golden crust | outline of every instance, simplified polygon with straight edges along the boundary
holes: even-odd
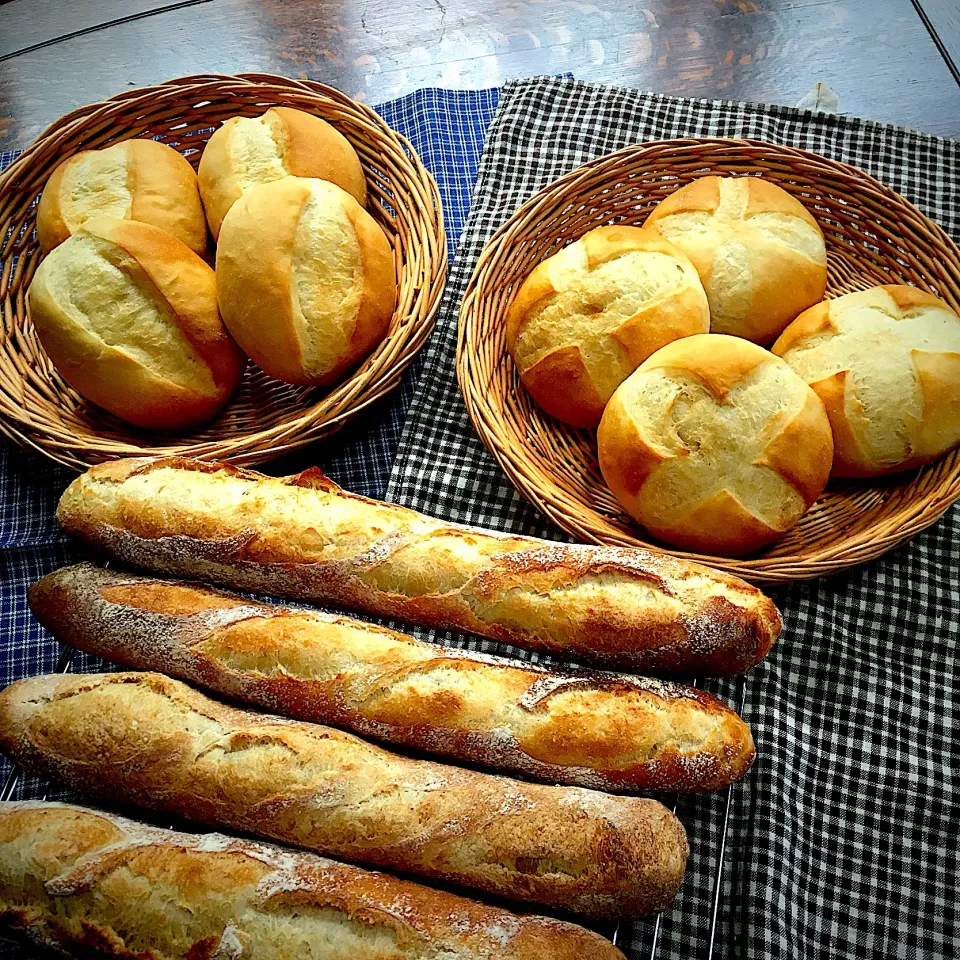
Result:
[[[793,322],[789,324],[770,348],[773,354],[782,358],[785,353],[804,340],[816,334],[830,332],[835,333],[838,329],[832,319],[830,312],[830,301],[823,301],[802,312]]]
[[[922,417],[914,436],[916,455],[908,466],[916,466],[936,458],[960,441],[960,353],[955,352],[911,350],[911,358],[923,399]],[[910,468],[905,464],[901,469]]]
[[[632,503],[651,474],[667,458],[645,441],[625,404],[623,394],[618,391],[611,399],[604,412],[598,431],[598,457],[601,471],[611,490],[621,503]]]
[[[63,179],[70,165],[79,161],[81,157],[90,151],[83,151],[61,162],[50,176],[44,188],[37,210],[36,225],[38,242],[43,253],[47,254],[70,236],[70,231],[63,219],[60,196]]]
[[[61,570],[34,584],[28,595],[33,613],[62,642],[137,669],[160,670],[228,696],[307,721],[331,724],[391,742],[546,780],[615,791],[699,791],[719,789],[743,775],[755,755],[749,728],[723,703],[695,688],[588,672],[560,673],[510,661],[447,650],[371,624],[331,615],[260,604],[192,584],[153,580],[82,565]]]
[[[229,150],[229,140],[233,129],[239,121],[239,116],[228,119],[211,135],[204,148],[198,168],[198,186],[209,229],[214,240],[218,241],[224,217],[233,204],[240,198],[242,191],[239,183],[233,173]]]
[[[207,698],[183,684],[152,672],[39,677],[17,682],[0,693],[0,745],[29,771],[52,777],[82,792],[236,829],[351,860],[422,875],[597,918],[640,916],[669,905],[681,883],[688,849],[682,825],[659,802],[641,798],[615,797],[578,788],[530,784],[394,755],[339,730],[235,709]]]
[[[547,353],[520,375],[523,384],[544,410],[552,416],[578,427],[593,428],[599,423],[604,411],[605,402],[596,389],[583,361],[579,346],[571,344],[557,348]],[[563,389],[556,389],[562,383]]]
[[[42,802],[0,803],[0,863],[10,885],[0,884],[0,914],[7,925],[36,945],[120,958],[146,956],[140,945],[149,942],[154,960],[197,959],[233,955],[231,944],[254,943],[262,960],[289,958],[292,935],[300,946],[296,955],[306,960],[345,960],[384,957],[383,944],[394,941],[406,960],[428,960],[440,954],[503,960],[623,960],[622,954],[603,938],[573,924],[546,918],[521,916],[400,879],[275,846],[213,834],[185,834],[149,827],[114,815],[71,805]]]

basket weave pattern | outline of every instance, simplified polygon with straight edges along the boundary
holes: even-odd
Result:
[[[541,411],[522,385],[505,343],[505,313],[514,294],[536,264],[595,227],[614,222],[641,225],[654,205],[680,187],[703,175],[762,175],[798,198],[816,218],[825,236],[828,255],[828,298],[885,283],[907,283],[937,294],[960,313],[960,252],[945,232],[892,190],[853,167],[799,150],[756,141],[724,139],[690,139],[654,142],[627,148],[578,168],[534,196],[493,236],[480,258],[461,306],[458,348],[458,375],[468,412],[481,437],[523,496],[579,541],[645,546],[710,564],[757,583],[777,583],[833,573],[886,552],[935,522],[960,495],[960,449],[924,469],[873,481],[834,482],[794,529],[757,555],[733,560],[669,549],[653,539],[624,512],[604,482],[598,466],[595,433],[563,424]]]
[[[23,446],[38,450],[75,469],[116,457],[173,454],[253,465],[334,433],[353,416],[394,388],[430,333],[445,279],[447,252],[438,187],[405,138],[390,129],[373,110],[320,83],[259,74],[194,76],[127,92],[103,102],[79,108],[49,127],[0,178],[0,432]],[[386,338],[347,380],[331,390],[293,386],[272,379],[251,364],[228,406],[211,422],[186,434],[141,431],[84,401],[55,371],[37,339],[26,312],[26,291],[42,256],[34,236],[36,199],[59,162],[83,149],[98,148],[135,137],[155,137],[176,147],[197,167],[203,146],[215,128],[232,116],[258,116],[272,106],[293,107],[319,116],[335,125],[356,148],[368,179],[369,211],[382,226],[394,249],[399,285],[398,305]]]

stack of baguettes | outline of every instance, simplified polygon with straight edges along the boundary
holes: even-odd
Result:
[[[638,917],[666,908],[680,888],[688,852],[684,828],[662,804],[634,792],[715,790],[741,778],[755,757],[750,730],[730,708],[707,693],[672,682],[578,668],[556,669],[439,647],[381,626],[311,609],[252,600],[202,585],[81,565],[54,572],[32,587],[29,602],[38,619],[65,643],[144,672],[37,677],[18,681],[0,694],[0,745],[17,764],[98,799],[123,802],[274,840],[309,853],[213,835],[187,837],[96,811],[60,804],[0,803],[0,917],[37,943],[118,956],[314,958],[613,958],[621,955],[606,940],[568,922],[517,915],[317,855],[384,868],[596,920]],[[70,485],[57,510],[62,527],[113,559],[144,571],[474,633],[597,666],[660,673],[733,675],[766,655],[781,628],[777,609],[759,590],[708,568],[639,550],[564,545],[464,528],[344,492],[314,471],[280,480],[218,464],[166,459],[121,461],[94,467]],[[452,766],[385,750],[344,730],[472,766]],[[209,698],[194,686],[271,712],[243,709]],[[472,764],[548,782],[536,783],[478,771]]]

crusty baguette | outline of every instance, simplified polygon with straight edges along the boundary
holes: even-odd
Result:
[[[0,923],[40,949],[60,950],[67,955],[177,960],[401,960],[623,960],[622,954],[604,938],[572,924],[533,916],[520,916],[400,879],[269,845],[215,834],[185,834],[151,827],[114,815],[71,805],[41,802],[0,803]]]
[[[596,918],[643,915],[668,906],[681,884],[688,848],[683,827],[667,809],[655,800],[613,796],[580,788],[538,785],[398,756],[335,729],[238,710],[208,698],[180,682],[152,673],[36,677],[19,681],[0,693],[0,746],[28,771],[54,778],[78,790],[256,834],[342,858],[415,873]]]
[[[756,753],[748,726],[728,707],[708,693],[673,683],[606,674],[553,672],[532,665],[444,648],[371,624],[325,613],[258,603],[190,583],[158,580],[83,564],[56,571],[29,588],[30,606],[37,618],[60,640],[85,651],[138,669],[160,671],[287,716],[347,728],[379,739],[546,780],[615,791],[657,790],[690,792],[720,789],[744,775]]]
[[[69,485],[56,512],[62,527],[135,567],[277,596],[328,602],[433,626],[470,631],[499,640],[599,665],[639,671],[732,674],[748,669],[768,652],[781,627],[774,603],[747,583],[701,566],[643,550],[561,544],[489,533],[447,524],[401,507],[347,494],[314,470],[292,478],[277,479],[223,465],[173,458],[112,461],[92,468]]]

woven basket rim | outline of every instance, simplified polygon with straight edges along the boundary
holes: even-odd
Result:
[[[345,122],[374,131],[369,147],[384,151],[384,165],[402,171],[406,200],[393,211],[396,218],[406,217],[405,231],[418,241],[412,251],[402,244],[400,233],[392,234],[391,246],[403,250],[402,259],[409,274],[405,287],[409,312],[395,315],[389,334],[345,381],[319,396],[311,395],[267,427],[239,425],[231,436],[192,440],[186,436],[175,448],[179,455],[225,460],[250,465],[278,456],[328,435],[394,388],[432,330],[446,275],[448,249],[438,186],[406,137],[389,127],[376,111],[323,83],[259,73],[201,74],[174,78],[154,85],[123,91],[107,99],[79,107],[48,125],[0,175],[0,202],[6,206],[32,189],[29,175],[38,156],[54,151],[57,162],[86,147],[85,140],[114,125],[119,133],[114,142],[146,134],[129,131],[136,123],[127,112],[169,105],[173,115],[187,97],[196,104],[251,90],[266,110],[272,103],[298,101],[297,106],[310,110],[310,102],[349,116]],[[43,416],[19,403],[16,380],[0,373],[0,420],[5,435],[19,444],[42,453],[74,469],[83,469],[94,461],[116,457],[172,452],[169,433],[146,434],[131,427],[131,435],[143,435],[145,443],[110,437],[71,436],[71,421]],[[0,354],[17,353],[16,332],[25,328],[24,285],[16,292],[16,303],[11,303],[10,286],[12,259],[7,238],[0,289],[4,311]],[[236,113],[249,112],[249,98],[238,102]],[[225,109],[211,126],[217,126],[229,115]],[[35,249],[35,240],[20,253]]]
[[[801,160],[808,165],[811,181],[823,169],[835,180],[867,184],[954,253],[960,262],[960,250],[946,232],[890,187],[852,165],[808,151],[753,138],[689,137],[633,144],[574,168],[524,201],[491,236],[478,259],[460,306],[457,351],[457,375],[468,414],[483,442],[519,492],[543,514],[579,540],[617,545],[636,545],[719,568],[756,583],[775,584],[832,574],[876,557],[900,545],[938,520],[960,496],[960,447],[931,465],[875,482],[891,485],[890,503],[902,498],[895,522],[886,521],[845,532],[818,550],[815,543],[794,554],[776,553],[777,544],[748,557],[728,558],[672,548],[651,538],[634,522],[629,536],[607,522],[600,513],[586,507],[559,470],[545,478],[540,462],[517,448],[518,438],[503,425],[503,416],[497,409],[491,361],[479,358],[479,288],[487,285],[487,275],[509,236],[546,218],[551,210],[566,203],[579,184],[609,171],[611,180],[625,163],[658,156],[665,149],[679,154],[710,149],[756,150],[764,157]],[[913,500],[902,493],[919,477],[942,473],[934,492]],[[535,427],[587,434],[562,425],[545,414]],[[580,516],[564,509],[564,501],[576,501]],[[761,173],[759,165],[745,165],[742,173]],[[501,315],[516,290],[502,304]],[[703,177],[711,165],[705,158]],[[586,202],[599,207],[594,198]]]

